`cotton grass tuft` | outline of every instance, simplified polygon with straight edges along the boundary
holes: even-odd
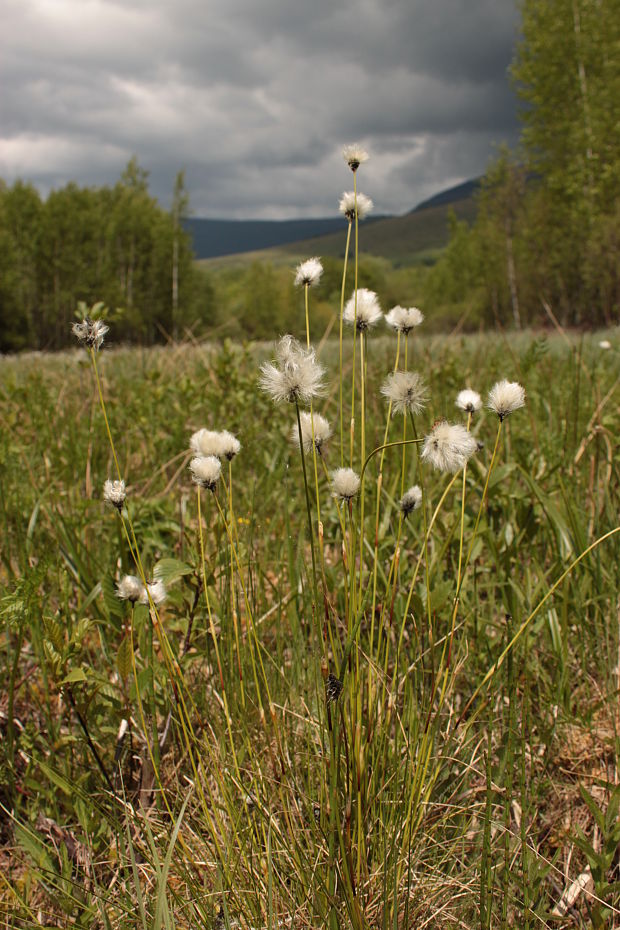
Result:
[[[356,203],[357,205],[357,217],[359,221],[363,220],[372,210],[374,206],[373,201],[361,192],[356,193],[352,191],[343,192],[342,197],[339,202],[339,212],[350,222],[355,220]]]
[[[404,414],[410,413],[417,415],[424,409],[427,398],[427,391],[422,377],[417,372],[396,371],[388,375],[381,387],[381,392],[392,404],[394,411]]]
[[[277,404],[283,401],[308,404],[321,393],[323,386],[322,381],[325,369],[316,361],[315,349],[304,349],[299,342],[290,335],[285,335],[276,346],[276,363],[264,363],[261,368],[260,386]]]
[[[300,412],[301,436],[302,447],[305,453],[311,452],[313,447],[313,442],[318,454],[322,454],[323,448],[331,436],[331,428],[328,422],[322,415],[315,413],[311,414],[305,411]],[[291,428],[291,438],[292,442],[299,444],[299,430],[296,424]]]
[[[312,286],[317,285],[323,272],[323,267],[319,258],[315,257],[307,260],[297,266],[295,278],[294,282],[296,286]]]
[[[396,331],[404,335],[408,335],[411,331],[422,323],[424,319],[424,315],[417,307],[405,308],[398,305],[388,311],[385,318],[387,324]]]
[[[358,493],[360,486],[360,477],[353,469],[346,467],[333,470],[332,477],[332,493],[335,498],[342,501],[350,501]]]
[[[376,325],[383,316],[376,293],[365,288],[361,288],[357,290],[357,302],[355,294],[348,300],[344,308],[343,315],[343,320],[348,323],[356,326],[358,332],[363,332]]]
[[[496,383],[489,393],[488,397],[487,406],[495,412],[501,421],[513,412],[525,405],[525,390],[518,382],[510,382],[505,379]]]
[[[213,491],[216,486],[221,474],[221,462],[219,458],[213,455],[197,456],[192,459],[189,466],[193,481],[201,488]]]
[[[482,408],[482,400],[480,394],[473,390],[469,389],[463,389],[457,396],[455,403],[458,408],[464,411],[472,414]]]
[[[368,152],[358,143],[343,146],[342,154],[345,161],[351,170],[355,173],[361,165],[367,161],[369,157]]]
[[[436,423],[431,432],[425,439],[422,452],[422,459],[428,462],[437,470],[454,473],[464,467],[468,460],[478,449],[477,441],[462,424],[450,424],[443,420]]]
[[[104,482],[103,491],[103,497],[105,502],[110,504],[121,512],[126,496],[126,488],[124,480],[112,480],[108,479]]]

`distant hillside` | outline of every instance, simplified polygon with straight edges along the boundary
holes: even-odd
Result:
[[[346,222],[341,216],[326,218],[273,221],[188,218],[184,225],[192,237],[195,255],[197,259],[211,258],[260,250],[321,236],[331,233],[340,232],[346,228]],[[369,222],[377,222],[382,217],[375,217]]]
[[[412,264],[434,259],[435,253],[446,246],[449,238],[449,215],[452,211],[458,219],[472,224],[476,214],[476,205],[472,197],[447,202],[443,205],[418,208],[412,212],[401,216],[383,219],[368,226],[365,221],[360,227],[360,252],[387,258],[397,264]],[[289,254],[302,255],[313,254],[338,257],[344,255],[345,235],[341,232],[336,235],[329,235],[280,247]]]
[[[289,254],[315,254],[338,256],[343,254],[347,225],[340,216],[320,219],[275,221],[202,219],[192,217],[185,222],[193,240],[196,259],[211,259],[251,252],[255,253],[276,248]],[[448,215],[451,209],[461,219],[472,222],[475,216],[474,195],[481,182],[477,179],[468,181],[433,196],[402,216],[378,216],[366,218],[361,225],[363,233],[360,239],[362,251],[406,263],[423,260],[424,256],[444,247],[448,240]]]
[[[420,203],[411,211],[412,213],[424,210],[431,207],[443,206],[474,197],[480,188],[482,178],[477,178],[463,183],[445,190]]]

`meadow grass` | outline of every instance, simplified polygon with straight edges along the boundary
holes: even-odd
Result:
[[[423,374],[429,390],[428,408],[413,421],[392,415],[378,388],[395,365],[396,337],[370,334],[354,356],[349,338],[321,343],[318,356],[328,372],[326,392],[312,403],[336,431],[321,456],[301,455],[289,436],[296,425],[295,403],[276,407],[257,386],[259,364],[271,357],[271,346],[174,346],[146,351],[107,347],[95,358],[102,396],[87,351],[0,359],[2,553],[0,571],[4,698],[1,706],[2,900],[6,926],[149,927],[507,927],[620,926],[617,882],[619,690],[618,351],[598,348],[599,337],[522,335],[425,338],[419,329],[407,339],[407,366]],[[528,402],[501,425],[489,409],[477,413],[469,426],[484,447],[454,477],[420,464],[415,444],[439,417],[457,421],[456,395],[466,384],[484,394],[503,376],[525,385]],[[213,492],[198,490],[188,473],[190,435],[201,427],[232,430],[243,446]],[[121,602],[114,587],[125,573],[164,580],[169,595],[163,605]],[[365,464],[362,497],[340,505],[331,496],[329,472],[344,463],[360,470],[370,451],[390,443]],[[128,482],[127,506],[120,515],[102,501],[103,482],[121,476]],[[397,502],[413,481],[422,484],[424,504],[404,519]],[[364,415],[349,439],[351,373],[358,370],[353,408]],[[339,439],[339,384],[345,385],[343,453]]]

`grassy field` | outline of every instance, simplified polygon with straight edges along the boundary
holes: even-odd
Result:
[[[463,928],[620,927],[618,856],[620,693],[618,332],[595,335],[493,334],[462,338],[408,336],[406,367],[424,376],[428,406],[414,418],[391,413],[379,387],[395,365],[397,338],[374,334],[355,345],[347,333],[341,383],[337,338],[318,345],[326,386],[312,408],[329,419],[334,435],[319,455],[300,456],[295,403],[276,405],[258,385],[260,364],[274,355],[272,345],[181,345],[145,351],[118,348],[0,359],[0,463],[2,696],[0,706],[0,905],[4,927],[164,928],[283,927]],[[233,431],[243,446],[212,491],[198,489],[188,470],[190,436],[201,427]],[[481,444],[464,469],[445,474],[420,458],[416,442],[441,418],[463,423]],[[524,385],[527,403],[501,422],[485,407],[470,419],[454,406],[457,393],[467,385],[483,395],[502,378]],[[126,573],[166,583],[166,601],[134,604],[117,598],[116,585]],[[361,491],[348,505],[331,494],[332,469],[352,464],[358,476],[368,458]],[[129,494],[120,512],[101,499],[104,480],[117,478],[115,455]],[[414,482],[421,487],[422,504],[405,518],[397,503]],[[353,382],[356,425],[351,447],[349,423]],[[343,435],[339,430],[339,383],[344,393]]]

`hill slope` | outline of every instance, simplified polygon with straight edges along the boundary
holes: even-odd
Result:
[[[320,219],[275,221],[202,219],[191,218],[184,222],[193,239],[196,259],[214,259],[249,253],[257,254],[276,249],[287,254],[302,255],[313,253],[336,256],[343,255],[347,225],[341,216]],[[451,210],[460,219],[472,222],[476,211],[474,196],[480,181],[476,179],[438,193],[404,215],[368,217],[362,224],[361,248],[364,252],[388,258],[398,263],[418,262],[447,244],[449,230],[448,215]]]

